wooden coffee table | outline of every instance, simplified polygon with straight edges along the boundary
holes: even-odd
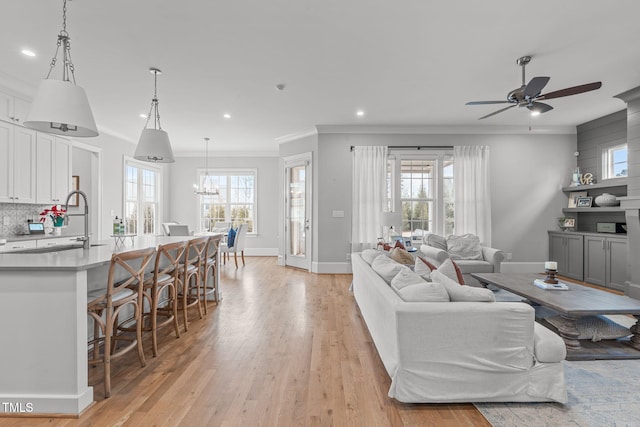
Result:
[[[559,334],[565,342],[567,349],[567,360],[618,359],[635,359],[640,358],[640,300],[564,281],[568,286],[570,290],[547,290],[539,288],[533,284],[535,279],[545,278],[543,274],[475,273],[470,274],[484,285],[490,284],[523,297],[530,302],[553,310],[559,313],[564,322],[558,329]],[[622,314],[633,315],[638,321],[630,328],[633,334],[629,340],[606,340],[595,342],[588,340],[578,340],[579,333],[576,327],[576,322],[580,317],[605,314]]]

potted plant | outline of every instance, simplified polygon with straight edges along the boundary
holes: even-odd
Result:
[[[53,224],[54,230],[54,234],[61,234],[61,228],[64,224],[64,220],[66,212],[66,210],[58,207],[58,205],[55,205],[50,208],[45,208],[40,214],[40,222],[46,222],[47,217],[51,218]]]

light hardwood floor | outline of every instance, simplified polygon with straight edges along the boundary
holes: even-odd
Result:
[[[378,356],[352,295],[348,290],[352,275],[317,275],[278,266],[274,257],[251,257],[238,270],[231,262],[221,268],[221,287],[223,299],[219,305],[211,304],[208,316],[200,321],[194,314],[188,331],[177,340],[168,326],[159,332],[159,357],[152,358],[149,335],[144,341],[147,366],[141,369],[134,353],[112,363],[112,397],[103,399],[102,368],[90,368],[90,384],[94,386],[96,403],[77,419],[55,418],[0,418],[0,426],[323,426],[491,426],[471,404],[403,404],[387,397],[390,380]]]

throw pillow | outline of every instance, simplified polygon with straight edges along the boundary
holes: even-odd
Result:
[[[403,243],[399,240],[396,240],[394,247],[395,248],[397,248],[406,249],[406,248]]]
[[[385,256],[377,256],[373,261],[371,265],[372,269],[379,275],[388,283],[391,283],[392,280],[396,275],[403,267],[402,265],[396,262],[389,257]]]
[[[427,231],[423,238],[425,244],[442,250],[447,251],[447,242],[444,237]]]
[[[448,258],[435,270],[440,272],[447,277],[461,285],[464,285],[464,279],[461,271],[455,262],[449,258]]]
[[[418,274],[412,271],[404,265],[391,281],[391,286],[398,290],[410,285],[426,283],[424,279]]]
[[[413,265],[414,261],[413,256],[404,249],[397,247],[392,249],[390,253],[392,259],[401,264],[408,265]]]
[[[228,233],[227,240],[227,245],[229,248],[233,247],[235,239],[236,234],[236,230],[232,228],[230,228]]]
[[[444,288],[440,283],[430,282],[425,283],[409,285],[399,290],[398,293],[405,302],[447,302],[450,300],[448,294]]]
[[[361,256],[365,262],[366,262],[370,265],[372,264],[373,260],[377,257],[382,254],[382,251],[377,250],[373,249],[364,249],[366,250],[362,251]]]
[[[488,289],[469,286],[461,286],[454,280],[445,275],[439,271],[432,272],[431,276],[434,282],[441,283],[448,294],[451,301],[461,301],[484,302],[495,302],[495,297],[492,291]]]
[[[461,236],[449,235],[446,240],[447,251],[452,259],[483,260],[482,250],[480,244],[480,240],[478,236],[471,234],[466,234]]]
[[[427,281],[432,281],[430,276],[431,272],[437,269],[434,265],[430,263],[423,258],[418,256],[415,261],[414,268],[415,273],[419,274],[421,277]]]

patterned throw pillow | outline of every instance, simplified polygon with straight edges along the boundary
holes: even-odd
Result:
[[[447,242],[444,237],[427,231],[423,238],[425,244],[442,250],[447,251]]]
[[[480,244],[480,240],[478,236],[471,234],[460,235],[462,236],[449,235],[446,240],[447,251],[452,259],[479,260],[483,260],[482,250]]]
[[[401,264],[406,265],[414,265],[414,260],[413,256],[404,249],[397,247],[392,249],[390,253],[392,259]]]
[[[228,233],[227,240],[227,245],[229,248],[233,247],[235,239],[236,234],[236,230],[232,228],[230,228]]]

